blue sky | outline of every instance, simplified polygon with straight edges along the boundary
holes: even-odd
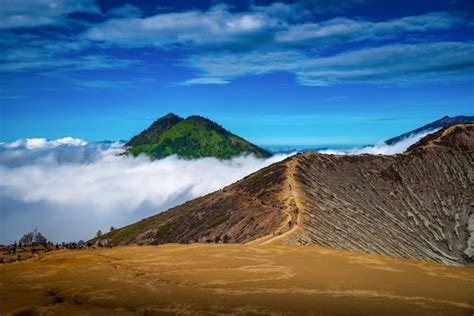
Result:
[[[52,139],[69,136],[93,141],[127,139],[142,130],[158,117],[170,112],[185,116],[196,113],[211,118],[237,134],[262,145],[288,144],[299,145],[350,144],[357,145],[371,143],[394,136],[447,115],[474,115],[474,8],[472,1],[443,1],[309,0],[297,2],[253,1],[177,1],[3,0],[0,12],[0,141],[9,141],[20,138],[41,137]]]

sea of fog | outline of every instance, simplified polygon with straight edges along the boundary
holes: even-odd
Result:
[[[8,243],[19,239],[23,233],[37,229],[54,242],[90,239],[98,230],[107,231],[111,226],[120,227],[221,188],[238,180],[264,167],[284,159],[299,151],[314,150],[330,154],[395,154],[403,151],[426,134],[414,136],[391,146],[381,142],[373,146],[351,148],[347,146],[314,146],[310,147],[290,146],[270,146],[266,148],[276,153],[272,158],[260,159],[250,156],[241,156],[225,161],[212,158],[186,160],[173,156],[160,160],[151,160],[144,156],[134,157],[121,155],[123,142],[96,142],[92,143],[70,137],[54,140],[49,140],[42,138],[22,139],[12,142],[0,142],[0,243]]]

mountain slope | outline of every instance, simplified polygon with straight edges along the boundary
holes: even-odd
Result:
[[[229,132],[219,125],[205,118],[198,116],[193,116],[183,119],[173,114],[169,114],[155,122],[146,130],[134,137],[126,144],[127,152],[136,156],[140,154],[146,154],[153,158],[160,159],[175,154],[186,159],[206,157],[214,157],[222,159],[228,159],[234,156],[242,154],[253,154],[257,157],[262,158],[272,156],[269,152]]]
[[[157,142],[162,134],[168,130],[173,126],[184,120],[180,117],[172,113],[170,113],[160,118],[154,122],[148,128],[132,138],[125,146],[131,147],[149,143]]]
[[[304,229],[285,241],[289,243],[313,244],[408,258],[428,260],[446,263],[473,264],[473,241],[469,236],[468,224],[473,220],[472,207],[474,192],[474,124],[449,127],[424,139],[410,148],[405,154],[392,156],[329,156],[310,153],[298,157],[298,169],[295,174],[305,195],[302,200]]]
[[[319,154],[314,151],[296,155],[259,171],[223,189],[100,237],[100,243],[113,245],[124,244],[157,244],[171,242],[239,242],[299,244],[314,245],[453,264],[472,264],[474,257],[474,215],[471,206],[474,194],[474,124],[464,124],[446,128],[423,139],[403,154],[390,156],[374,155],[343,156]]]
[[[459,116],[451,117],[447,116],[416,129],[392,138],[385,141],[385,144],[392,145],[414,135],[418,135],[416,134],[431,132],[437,129],[457,124],[468,123],[474,123],[474,116],[467,116],[461,115]]]

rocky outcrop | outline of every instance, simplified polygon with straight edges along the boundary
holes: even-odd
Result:
[[[226,188],[103,236],[111,244],[156,244],[170,242],[239,242],[299,244],[339,248],[399,257],[432,261],[448,264],[472,264],[474,260],[474,221],[473,217],[474,177],[474,124],[464,124],[448,127],[423,139],[403,154],[390,156],[374,155],[340,156],[309,152],[297,155],[259,171]]]

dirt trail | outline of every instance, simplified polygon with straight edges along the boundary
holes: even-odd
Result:
[[[287,162],[286,177],[286,182],[284,185],[284,189],[281,194],[281,200],[283,200],[285,204],[285,211],[286,217],[278,229],[272,234],[256,240],[251,243],[253,244],[276,244],[280,243],[290,236],[295,234],[302,229],[303,223],[303,217],[302,215],[303,209],[301,201],[301,196],[299,184],[295,177],[296,170],[298,163],[297,159],[293,158]]]

